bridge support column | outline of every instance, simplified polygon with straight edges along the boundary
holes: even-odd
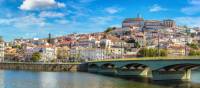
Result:
[[[191,76],[191,70],[189,69],[190,70],[180,71],[153,71],[152,74],[153,80],[183,80],[181,81],[186,80],[190,80]]]
[[[141,69],[129,70],[120,70],[120,68],[117,72],[117,75],[122,76],[134,76],[143,77],[147,77],[148,76],[149,68],[143,68],[145,69]]]

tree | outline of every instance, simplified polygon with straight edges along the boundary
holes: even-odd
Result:
[[[22,49],[22,46],[20,45],[14,45],[16,46],[12,46],[12,48],[21,49]]]
[[[42,56],[41,55],[39,52],[34,52],[36,53],[33,53],[31,60],[34,62],[36,62],[40,61]]]
[[[116,27],[109,27],[103,32],[108,33],[116,29]]]
[[[152,49],[154,48],[146,49],[148,48],[143,48],[139,50],[138,55],[139,56],[146,57],[150,57],[163,56],[167,56],[167,51],[163,49],[160,50],[160,54],[158,53],[158,49]]]
[[[167,50],[165,50],[161,49],[160,52],[160,56],[167,56],[168,52],[167,54]]]
[[[134,38],[130,38],[127,42],[128,43],[135,43],[136,42]]]
[[[143,48],[138,51],[138,56],[146,57],[147,55],[147,50],[149,49]]]
[[[189,43],[187,44],[190,48],[197,49],[199,48],[197,44],[191,43],[190,45]]]
[[[142,46],[137,42],[134,43],[135,48],[140,48]]]
[[[125,35],[131,35],[131,31],[126,31],[122,34]]]
[[[59,47],[57,50],[57,59],[67,59],[69,57],[68,52],[68,47]]]
[[[192,50],[190,50],[189,55],[190,56],[200,56],[200,51]]]
[[[194,50],[190,50],[189,55],[190,56],[194,56],[196,52]]]

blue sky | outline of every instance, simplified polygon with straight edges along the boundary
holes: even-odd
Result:
[[[4,38],[5,40],[9,41],[15,38],[21,38],[19,37],[28,38],[42,38],[47,37],[48,33],[52,33],[54,37],[55,36],[63,35],[71,33],[84,33],[99,32],[104,30],[108,27],[113,26],[121,26],[122,20],[126,18],[135,17],[139,13],[146,19],[156,19],[160,20],[165,19],[172,19],[176,20],[179,25],[200,26],[200,0],[0,0],[0,33]]]

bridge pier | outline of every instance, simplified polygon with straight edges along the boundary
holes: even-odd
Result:
[[[153,78],[151,79],[156,80],[177,80],[186,81],[190,80],[191,76],[191,70],[189,69],[190,70],[180,71],[152,71],[152,76]]]
[[[143,77],[147,77],[148,76],[149,68],[145,68],[143,69],[128,70],[120,70],[122,69],[117,70],[117,73],[115,73],[119,76],[129,76],[127,77],[131,76],[129,77],[134,76]]]

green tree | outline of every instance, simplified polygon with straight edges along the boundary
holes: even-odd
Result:
[[[142,46],[137,42],[134,43],[135,48],[140,48]]]
[[[163,56],[167,56],[167,51],[162,49],[159,51],[160,53],[159,55],[158,50],[159,49],[155,49],[151,48],[149,49],[145,48],[143,48],[139,50],[138,55],[138,56],[147,57],[152,57]]]
[[[198,47],[199,49],[198,44],[193,43],[189,44],[190,43],[186,44],[191,48],[194,49],[198,49]]]
[[[197,53],[193,50],[190,50],[189,55],[189,56],[193,56]]]
[[[57,59],[67,59],[69,57],[68,52],[68,48],[66,47],[59,47],[57,50]]]
[[[12,46],[12,48],[22,49],[22,46],[18,45],[14,45],[16,46]]]
[[[41,55],[39,52],[34,52],[36,53],[33,53],[31,60],[34,62],[36,62],[40,61],[42,56]]]
[[[160,49],[160,56],[167,56],[168,52],[167,54],[167,50],[162,49],[161,51]]]
[[[190,50],[189,55],[190,56],[200,56],[200,51],[192,50]]]
[[[147,50],[149,50],[147,48],[143,48],[138,51],[138,56],[146,57],[148,54]]]
[[[109,27],[103,32],[108,33],[116,29],[116,27]]]
[[[142,46],[138,43],[140,42],[134,41],[136,40],[132,38],[128,40],[127,43],[134,43],[134,48],[140,48]]]
[[[135,43],[136,42],[134,38],[130,38],[127,42],[128,43]]]

